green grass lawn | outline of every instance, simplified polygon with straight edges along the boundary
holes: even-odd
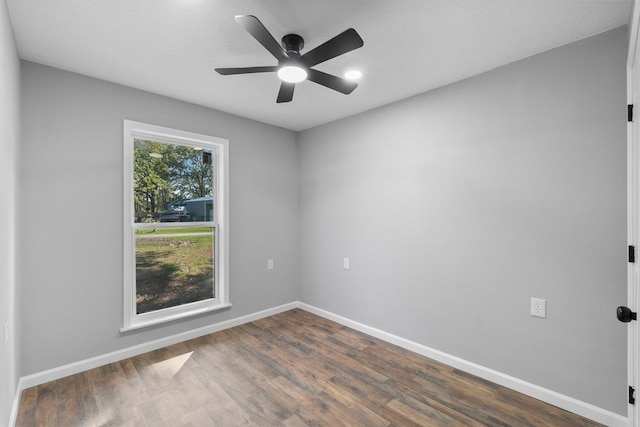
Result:
[[[213,298],[213,240],[211,235],[178,236],[156,237],[143,235],[152,233],[141,233],[136,242],[136,274],[137,314]],[[182,233],[202,233],[210,228],[187,228],[181,229],[157,230],[165,234],[169,230],[171,234]]]
[[[196,233],[200,233],[211,229],[204,229],[201,227],[186,227],[184,228],[174,228],[152,229],[140,229],[136,230],[136,235],[153,234],[157,235],[160,234],[173,234]]]

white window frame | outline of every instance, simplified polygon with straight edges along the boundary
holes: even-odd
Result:
[[[124,172],[124,268],[123,323],[121,332],[137,329],[229,307],[229,241],[229,141],[225,139],[128,120],[124,120],[123,126],[124,130],[123,138],[124,152],[123,160]],[[189,223],[189,226],[213,226],[215,235],[214,261],[214,298],[145,313],[137,314],[136,305],[136,266],[135,262],[136,252],[135,229],[153,228],[153,224],[134,223],[133,156],[134,139],[143,139],[165,143],[209,149],[215,152],[214,159],[215,163],[213,218],[213,222]],[[184,223],[171,224],[163,223],[167,227],[185,227]]]

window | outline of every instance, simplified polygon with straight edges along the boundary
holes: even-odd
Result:
[[[228,298],[228,141],[224,139],[125,120],[124,125],[124,311],[122,332],[230,306]]]

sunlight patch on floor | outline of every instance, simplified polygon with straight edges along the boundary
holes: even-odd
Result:
[[[160,376],[164,379],[170,379],[174,377],[180,370],[191,356],[193,353],[193,351],[159,362],[152,364]]]

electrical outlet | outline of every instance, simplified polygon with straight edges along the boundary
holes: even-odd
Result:
[[[4,327],[4,348],[7,349],[9,344],[9,321],[6,321]]]
[[[531,316],[546,318],[546,301],[545,299],[533,298],[532,296],[531,301],[531,305],[530,312]]]
[[[348,258],[344,258],[343,263],[343,267],[345,270],[349,270],[350,268],[350,259]]]
[[[267,262],[267,270],[273,270],[274,268],[274,261],[273,259],[269,259]]]

